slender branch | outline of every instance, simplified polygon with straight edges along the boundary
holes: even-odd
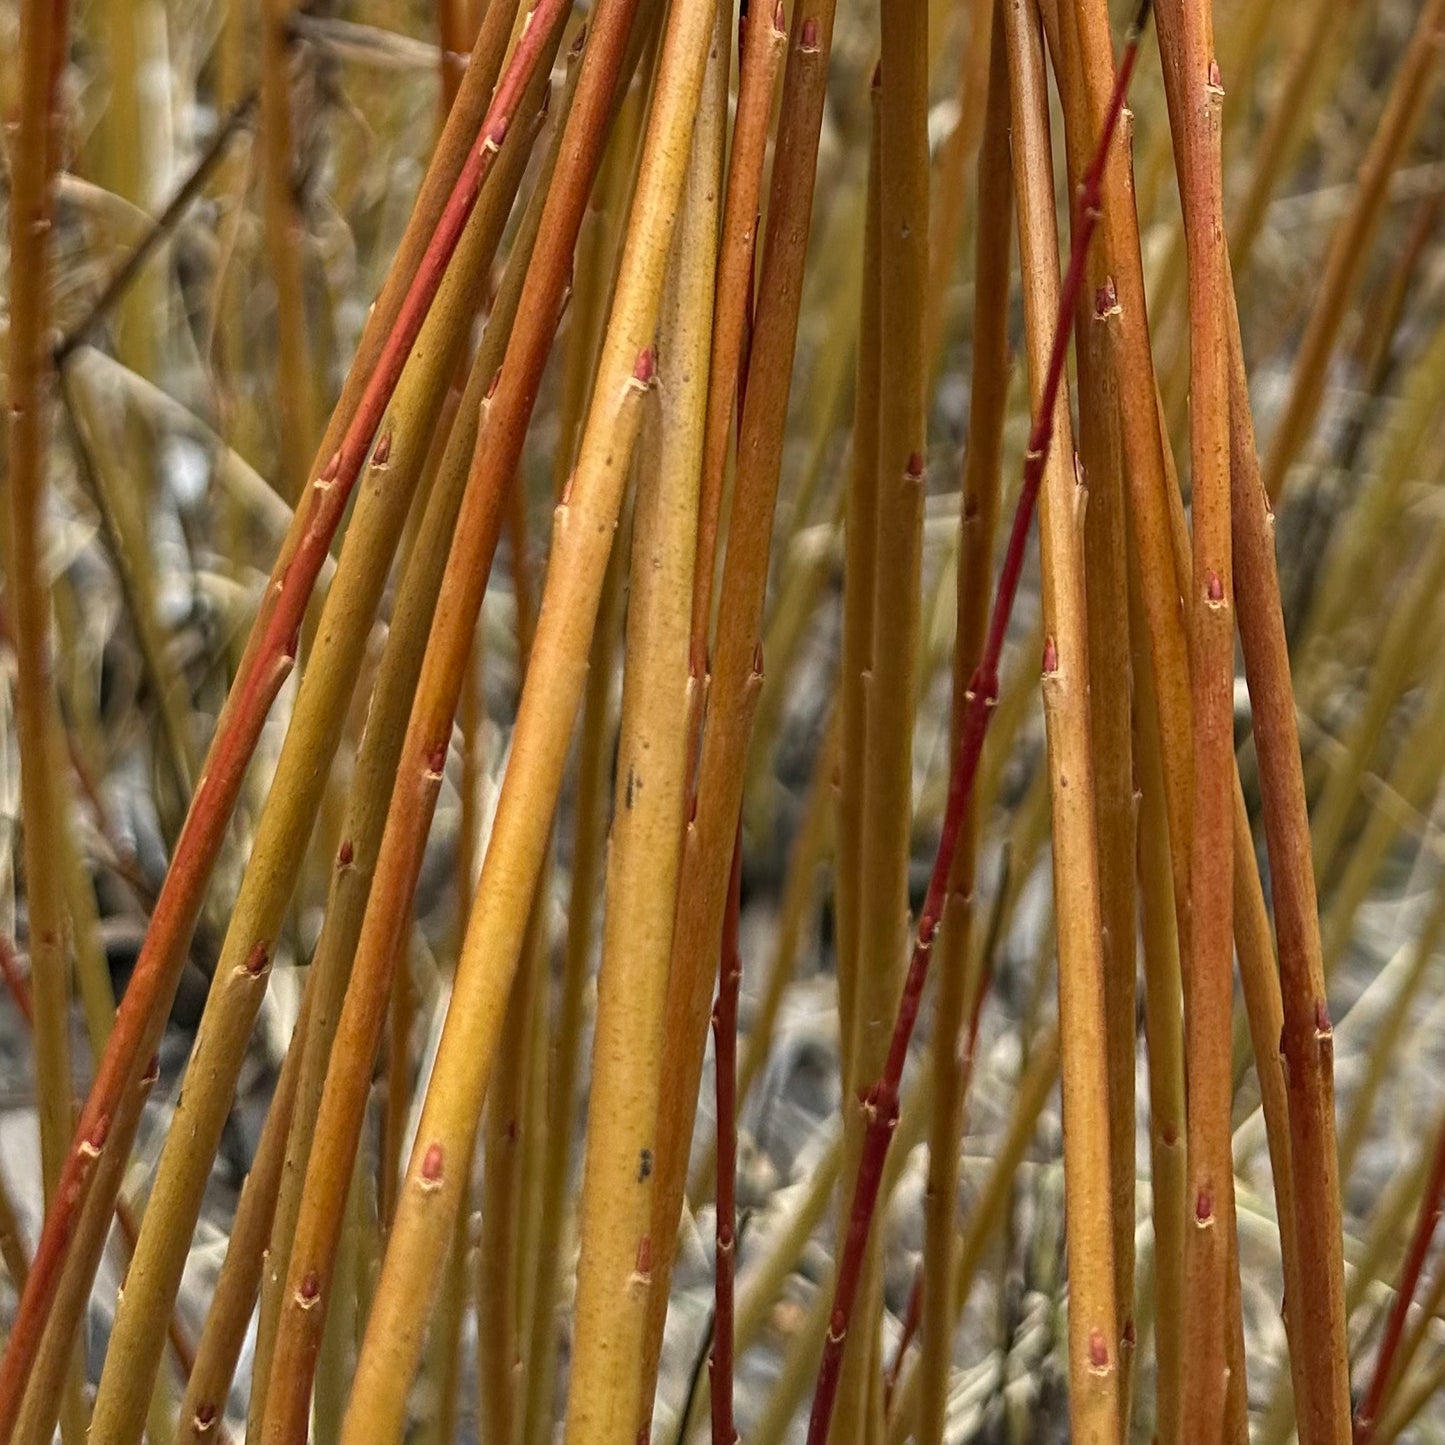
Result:
[[[1419,1209],[1376,1357],[1373,1373],[1354,1417],[1354,1445],[1371,1445],[1391,1381],[1396,1355],[1434,1233],[1442,1214],[1442,1198],[1445,1194],[1445,1123],[1438,1132],[1430,1170],[1421,1195]]]
[[[288,27],[298,0],[260,0],[260,161],[263,232],[270,263],[275,296],[276,370],[274,400],[281,454],[278,478],[283,496],[293,503],[303,495],[304,477],[297,474],[316,433],[318,372],[308,331],[306,297],[306,234],[296,173],[292,94],[294,51]]]
[[[1043,661],[1042,694],[1046,731],[1064,1118],[1065,1226],[1070,1238],[1068,1340],[1070,1420],[1075,1439],[1106,1441],[1120,1437],[1120,1343],[1111,1215],[1112,1164],[1105,931],[1100,890],[1092,728],[1084,522],[1086,498],[1074,448],[1068,395],[1060,384],[1050,457],[1045,462],[1039,500]],[[1012,0],[1004,8],[1011,90],[1011,128],[1031,403],[1038,406],[1058,309],[1059,260],[1048,126],[1047,82],[1039,17],[1032,6]]]
[[[1089,701],[1103,942],[1114,1271],[1121,1377],[1121,1439],[1128,1439],[1133,1357],[1135,1272],[1135,1106],[1137,929],[1134,767],[1130,733],[1131,657],[1117,641],[1129,634],[1127,536],[1118,383],[1109,359],[1119,321],[1116,292],[1104,251],[1096,247],[1090,255],[1075,317],[1079,402],[1078,454],[1089,496],[1084,515],[1085,577],[1088,619]],[[1075,6],[1056,3],[1057,23],[1048,30],[1064,111],[1068,175],[1075,185],[1088,164],[1092,143]]]
[[[1301,1356],[1304,1389],[1297,1403],[1302,1441],[1340,1441],[1349,1427],[1349,1391],[1339,1156],[1336,1144],[1333,1029],[1330,1023],[1309,823],[1286,635],[1275,562],[1272,519],[1260,477],[1238,321],[1231,285],[1226,292],[1229,362],[1233,560],[1246,677],[1251,697],[1278,950],[1282,1021],[1279,1047],[1289,1099],[1290,1169],[1296,1217],[1296,1249],[1310,1264],[1297,1270],[1297,1295],[1289,1303],[1291,1350]]]
[[[611,764],[615,739],[615,664],[624,581],[619,563],[612,564],[606,578],[583,704],[564,959],[552,1035],[549,1095],[536,1287],[524,1389],[523,1428],[526,1445],[546,1445],[553,1432],[560,1336],[556,1309],[564,1265],[563,1235],[571,1209],[578,1071],[583,1050],[584,1014],[596,943],[596,903],[604,872]],[[591,213],[583,223],[574,268],[553,473],[553,497],[560,497],[574,466],[615,265],[641,108],[641,85],[634,84],[623,103],[595,190]],[[469,882],[464,897],[471,898],[475,882]]]
[[[56,704],[51,667],[51,596],[44,563],[49,426],[46,407],[51,376],[45,341],[49,319],[52,186],[60,138],[57,83],[69,49],[69,9],[64,0],[30,0],[21,7],[19,115],[11,161],[10,232],[10,322],[7,353],[8,532],[7,567],[16,658],[16,731],[19,750],[24,871],[34,1009],[42,1179],[47,1205],[61,1192],[70,1124],[71,1072],[69,1042],[70,965],[65,903],[56,858],[66,799],[54,752],[53,714]]]
[[[501,524],[505,488],[512,478],[540,372],[560,314],[563,256],[569,260],[582,208],[575,181],[591,184],[619,59],[615,49],[589,47],[564,131],[563,153],[578,169],[549,190],[523,296],[498,379],[485,408],[407,729],[347,993],[329,1063],[281,1301],[261,1439],[289,1441],[303,1425],[335,1258],[337,1237],[391,979],[405,936],[425,838],[439,792],[456,705]],[[501,96],[515,77],[550,67],[567,11],[565,0],[541,0],[525,23],[497,94]],[[594,127],[587,144],[573,153],[569,144],[579,125]],[[437,1244],[449,1241],[450,1227],[433,1233]],[[598,79],[583,89],[589,70],[601,68]]]
[[[1159,6],[1160,45],[1166,68],[1177,78],[1169,96],[1185,221],[1189,296],[1193,529],[1193,578],[1185,610],[1191,625],[1191,696],[1195,737],[1191,843],[1191,963],[1185,974],[1189,1176],[1195,1226],[1186,1237],[1186,1279],[1189,1293],[1182,1387],[1183,1417],[1208,1440],[1222,1437],[1228,1380],[1225,1321],[1234,1243],[1230,1110],[1232,1094],[1233,904],[1232,804],[1234,623],[1230,525],[1228,356],[1224,322],[1226,280],[1218,238],[1223,234],[1221,138],[1223,90],[1215,57],[1209,7],[1194,0],[1169,0]]]
[[[160,245],[173,234],[190,205],[202,193],[225,158],[232,140],[252,123],[259,94],[253,89],[245,94],[230,110],[204,152],[141,240],[111,275],[83,318],[65,333],[52,351],[56,368],[63,367],[77,347],[86,342],[125,294],[136,277]]]
[[[249,1412],[259,1425],[272,1360],[281,1301],[329,1059],[369,897],[409,715],[464,493],[487,393],[505,354],[540,225],[543,198],[554,170],[578,67],[571,63],[567,82],[551,109],[552,131],[538,173],[538,186],[514,237],[503,279],[473,364],[397,597],[353,777],[340,846],[333,867],[324,922],[310,968],[315,1004],[313,1023],[306,1033],[296,1109],[285,1143],[285,1167],[267,1249]]]
[[[63,1199],[72,1116],[72,1073],[70,1052],[71,954],[61,858],[67,842],[68,785],[58,752],[58,714],[51,659],[51,586],[46,567],[46,519],[51,429],[48,408],[52,369],[45,339],[50,320],[53,183],[61,138],[58,84],[69,55],[70,15],[67,0],[29,0],[19,7],[18,116],[14,125],[9,206],[9,327],[6,363],[7,522],[5,563],[12,608],[15,655],[15,735],[19,760],[24,878],[33,1002],[33,1036],[42,1194],[48,1209]],[[68,1381],[64,1440],[71,1445],[84,1429],[74,1327],[63,1337],[63,1379]],[[28,1293],[38,1273],[33,1267],[18,1285]],[[15,1417],[0,1404],[6,1431]]]
[[[859,312],[851,462],[845,495],[842,630],[839,690],[839,744],[834,895],[841,1082],[845,1097],[850,1091],[860,958],[860,930],[864,892],[864,794],[868,741],[867,680],[872,661],[877,540],[876,536],[881,375],[880,146],[876,112],[877,86],[873,86],[862,256],[862,294]]]
[[[707,362],[712,322],[731,21],[731,6],[717,4],[659,326],[658,351],[674,367],[644,428],[633,514],[621,723],[613,785],[611,835],[606,864],[606,900],[579,1217],[580,1244],[565,1438],[569,1445],[601,1445],[633,1437],[643,1381],[636,1364],[646,1326],[653,1243],[651,1231],[666,991],[690,773],[689,728],[697,683],[689,668],[689,626],[707,396]]]
[[[878,160],[878,358],[876,489],[873,516],[851,518],[873,533],[871,649],[865,686],[866,746],[862,756],[862,826],[853,1010],[844,1079],[845,1179],[851,1177],[863,1145],[868,1120],[854,1086],[881,1070],[905,962],[912,810],[912,766],[921,622],[922,523],[927,453],[925,305],[928,265],[929,178],[927,133],[928,7],[922,0],[904,0],[880,14],[881,58],[875,83]],[[870,1417],[879,1409],[877,1324],[882,1294],[881,1243],[868,1240],[859,1287],[858,1328],[844,1350],[835,1438],[844,1442],[870,1436]],[[840,1209],[837,1234],[839,1256],[847,1220]]]

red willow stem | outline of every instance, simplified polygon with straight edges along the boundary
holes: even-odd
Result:
[[[740,821],[733,852],[723,930],[718,994],[713,1016],[715,1043],[717,1160],[715,1247],[715,1307],[713,1341],[710,1361],[712,1445],[735,1445],[738,1440],[733,1411],[736,1230],[737,1081],[736,1072],[738,1010],[742,965],[739,941],[742,834]]]
[[[1442,1214],[1442,1196],[1445,1192],[1445,1120],[1441,1122],[1427,1186],[1422,1196],[1417,1220],[1379,1346],[1370,1383],[1355,1415],[1353,1436],[1355,1445],[1370,1445],[1387,1394],[1399,1345],[1434,1233]]]
[[[256,647],[250,648],[220,718],[207,765],[198,784],[139,957],[79,1121],[21,1298],[0,1369],[0,1443],[10,1441],[71,1243],[113,1123],[131,1089],[154,1073],[144,1064],[158,1044],[183,959],[250,760],[275,697],[294,665],[299,632],[316,580],[401,373],[530,77],[531,66],[514,64],[502,78],[340,445],[307,490],[309,515],[293,555],[270,586],[255,625]],[[129,1148],[124,1127],[110,1141],[110,1148]]]
[[[865,1133],[842,1258],[839,1265],[832,1313],[809,1423],[806,1445],[826,1445],[837,1393],[844,1348],[889,1146],[898,1120],[901,1079],[919,1010],[959,835],[967,810],[989,721],[998,698],[1000,658],[1025,559],[1026,546],[1052,436],[1055,404],[1065,368],[1072,319],[1080,289],[1088,246],[1099,217],[1101,181],[1112,138],[1122,112],[1152,0],[1141,0],[1127,37],[1098,145],[1078,193],[1078,217],[1062,289],[1043,394],[1028,440],[1021,490],[998,583],[984,651],[968,687],[938,847],[882,1077],[863,1094]]]
[[[901,1333],[894,1358],[884,1377],[885,1411],[889,1406],[906,1356],[921,1326],[924,1288],[924,1267],[921,1259],[915,1272],[905,1310]],[[993,940],[991,936],[983,957],[983,968],[972,1005],[960,1081],[960,1098],[966,1098],[975,1061],[982,1008],[992,982]]]

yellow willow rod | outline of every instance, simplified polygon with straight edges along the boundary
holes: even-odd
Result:
[[[285,1098],[278,1086],[232,1230],[232,1239],[200,1345],[198,1369],[188,1387],[182,1430],[221,1407],[239,1356],[248,1316],[262,1278],[262,1252],[266,1257],[265,1281],[253,1365],[253,1405],[265,1399],[256,1382],[269,1371],[279,1287],[284,1275],[329,1051],[368,892],[404,728],[474,442],[480,404],[505,346],[536,228],[536,210],[530,207],[509,254],[507,269],[425,505],[417,544],[410,552],[398,591],[355,765],[340,842],[332,866],[323,928],[310,962],[306,991],[311,1011],[298,1021],[286,1062],[300,1107],[272,1126]],[[503,224],[530,151],[540,116],[535,116],[503,143],[498,190],[482,198],[495,226]],[[543,176],[555,155],[554,142],[543,165]]]
[[[854,1081],[873,1079],[882,1071],[907,955],[907,876],[911,844],[913,731],[920,631],[922,530],[927,442],[926,423],[925,292],[928,278],[929,178],[927,133],[928,23],[926,0],[900,0],[881,14],[881,52],[876,109],[878,137],[877,227],[879,392],[875,516],[859,519],[874,532],[872,652],[866,689],[867,739],[863,762],[863,824],[855,989],[849,1072]],[[875,1384],[881,1299],[881,1234],[875,1234],[865,1255],[854,1326],[844,1356],[832,1439],[845,1442],[875,1433],[865,1422],[882,1408]],[[846,1091],[844,1179],[854,1177],[866,1125],[863,1102],[852,1090]],[[839,1255],[848,1217],[840,1211]]]
[[[1070,1243],[1069,1377],[1071,1422],[1075,1441],[1111,1445],[1119,1437],[1119,1357],[1110,1197],[1108,1086],[1105,1042],[1103,942],[1088,692],[1089,666],[1084,562],[1083,498],[1075,462],[1067,393],[1060,387],[1039,502],[1045,636],[1042,681],[1050,785],[1065,1134],[1065,1204]],[[1028,0],[1003,0],[1012,106],[1012,145],[1032,410],[1047,404],[1047,366],[1059,304],[1059,263],[1048,134],[1047,92],[1039,20]]]
[[[1102,249],[1090,250],[1074,320],[1079,390],[1079,458],[1089,495],[1084,517],[1085,581],[1088,616],[1089,697],[1104,951],[1114,1266],[1121,1377],[1121,1438],[1128,1439],[1134,1341],[1136,972],[1136,804],[1130,723],[1131,663],[1129,650],[1118,643],[1129,635],[1128,574],[1123,465],[1116,378],[1109,364],[1110,332],[1119,325],[1114,287]],[[1093,139],[1086,112],[1076,11],[1071,4],[1059,4],[1054,63],[1064,102],[1068,175],[1075,188],[1087,171]]]
[[[674,386],[662,390],[654,453],[642,465],[634,519],[621,731],[619,742],[582,1196],[574,1335],[565,1438],[568,1445],[601,1445],[628,1437],[637,1418],[641,1378],[635,1367],[645,1329],[650,1260],[651,1197],[667,978],[686,801],[688,719],[693,687],[689,666],[691,606],[718,221],[718,198],[725,99],[712,84],[700,113],[664,305],[659,343],[662,355],[676,365]],[[725,60],[728,40],[716,26],[708,66],[714,81]]]

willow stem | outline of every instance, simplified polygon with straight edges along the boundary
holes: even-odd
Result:
[[[635,1365],[645,1331],[652,1258],[651,1221],[666,990],[689,775],[688,728],[696,681],[689,672],[689,633],[717,237],[730,8],[715,5],[713,32],[660,320],[659,352],[674,363],[673,384],[660,389],[656,410],[647,418],[634,510],[621,722],[616,765],[593,1061],[580,1206],[575,1324],[565,1438],[570,1445],[632,1438],[640,1410],[641,1376]]]
[[[1004,8],[1011,92],[1011,127],[1031,404],[1056,408],[1038,500],[1044,636],[1042,681],[1051,817],[1063,1092],[1065,1219],[1070,1240],[1068,1338],[1071,1424],[1074,1438],[1107,1445],[1120,1439],[1120,1346],[1113,1252],[1111,1131],[1104,940],[1088,679],[1090,674],[1084,520],[1087,495],[1074,451],[1067,391],[1062,381],[1051,398],[1043,390],[1054,327],[1068,328],[1081,304],[1078,291],[1061,310],[1057,282],[1059,269],[1041,17],[1027,0],[1008,0]],[[1077,285],[1081,291],[1089,262],[1085,255]]]
[[[375,1054],[395,963],[404,941],[424,843],[442,778],[455,710],[500,527],[503,493],[513,474],[534,391],[532,379],[541,369],[558,319],[560,297],[559,250],[569,258],[581,207],[570,187],[562,187],[564,214],[554,231],[546,224],[558,188],[551,188],[527,278],[540,277],[536,291],[527,285],[495,390],[486,404],[418,684],[357,949],[351,984],[340,1017],[315,1130],[280,1313],[261,1435],[262,1440],[290,1440],[305,1415],[344,1199],[365,1107],[370,1061]],[[543,0],[529,14],[497,92],[499,99],[521,79],[550,68],[566,14],[565,0]],[[590,88],[597,108],[610,102],[615,66]],[[567,134],[586,113],[581,82],[568,117]],[[590,183],[594,154],[583,150],[584,177]],[[433,1235],[443,1245],[451,1238],[449,1226]]]

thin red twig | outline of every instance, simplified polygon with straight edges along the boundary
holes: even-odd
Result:
[[[922,1261],[914,1275],[905,1311],[902,1330],[893,1360],[884,1377],[885,1409],[889,1406],[907,1354],[921,1325],[924,1282]],[[961,1094],[966,1096],[974,1066],[982,1008],[992,981],[992,937],[983,954],[984,969],[975,995],[968,1025],[968,1032],[960,1083]],[[996,926],[999,915],[996,909],[994,920]]]
[[[1430,1173],[1421,1201],[1416,1223],[1378,1350],[1370,1383],[1355,1415],[1353,1433],[1355,1445],[1370,1445],[1386,1397],[1396,1355],[1434,1234],[1442,1213],[1442,1197],[1445,1193],[1445,1120],[1441,1122]]]
[[[901,1079],[920,1005],[960,830],[967,810],[988,724],[998,697],[998,667],[1025,559],[1026,546],[1052,436],[1055,403],[1064,372],[1073,315],[1082,281],[1088,245],[1098,220],[1102,172],[1121,113],[1151,1],[1143,0],[1130,27],[1097,149],[1079,191],[1079,216],[1063,286],[1044,389],[1028,442],[1021,490],[998,583],[984,651],[968,688],[963,722],[954,756],[946,808],[936,856],[882,1077],[864,1093],[865,1134],[835,1291],[834,1304],[809,1423],[807,1445],[826,1445],[839,1382],[844,1346],[859,1285],[862,1263],[881,1186],[884,1164],[898,1117]]]

